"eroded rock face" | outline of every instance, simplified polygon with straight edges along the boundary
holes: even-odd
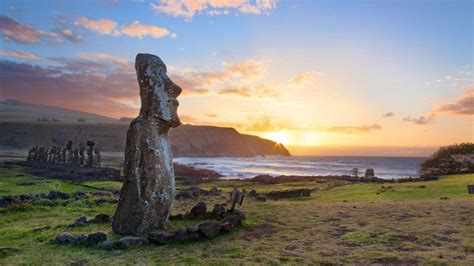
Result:
[[[181,124],[177,114],[178,103],[177,98],[181,92],[181,88],[172,82],[166,74],[166,66],[158,56],[147,54],[137,54],[135,66],[140,89],[141,107],[139,116],[131,122],[127,135],[124,171],[125,182],[122,187],[119,203],[113,221],[113,232],[124,235],[138,235],[161,227],[168,220],[175,195],[175,180],[170,147],[168,140],[168,130]]]

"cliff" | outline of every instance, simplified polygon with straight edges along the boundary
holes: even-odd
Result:
[[[76,145],[89,139],[101,143],[104,151],[124,151],[128,123],[73,123],[51,122],[0,122],[0,149],[27,149],[35,145],[44,146],[62,146],[70,139]],[[174,156],[204,156],[217,157],[221,156],[238,157],[249,157],[259,155],[290,155],[288,151],[283,145],[255,136],[241,134],[233,128],[228,128],[208,126],[183,125],[170,131],[170,142]]]

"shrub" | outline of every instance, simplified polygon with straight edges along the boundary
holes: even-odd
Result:
[[[437,150],[430,158],[423,162],[420,166],[420,173],[421,177],[425,177],[442,175],[451,174],[470,173],[474,173],[474,143],[462,143],[442,147]]]

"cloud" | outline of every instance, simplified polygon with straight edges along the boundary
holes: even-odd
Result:
[[[267,13],[276,7],[277,0],[258,0],[254,1],[244,0],[162,0],[157,4],[151,3],[150,6],[153,11],[158,14],[167,14],[176,17],[183,17],[190,20],[194,15],[202,13],[207,10],[206,14],[213,16],[218,15],[225,15],[230,14],[229,10],[233,10],[237,13],[246,14],[256,14]]]
[[[395,113],[394,115],[394,112],[388,112],[383,114],[382,113],[382,117],[389,118],[390,117],[394,117]]]
[[[20,43],[26,43],[35,44],[48,42],[49,43],[62,43],[63,41],[59,36],[59,35],[53,32],[47,32],[39,30],[30,25],[22,24],[11,18],[7,16],[0,15],[0,33],[5,40],[12,41]]]
[[[99,19],[95,20],[84,17],[79,17],[78,21],[74,22],[73,25],[86,28],[94,32],[98,33],[102,35],[108,35],[119,36],[124,35],[141,39],[148,36],[154,38],[160,38],[165,37],[176,38],[176,34],[169,31],[168,29],[152,25],[146,24],[142,24],[138,21],[134,21],[131,23],[122,25],[119,29],[118,22],[108,19]]]
[[[83,37],[76,34],[71,30],[67,29],[62,29],[55,31],[64,38],[74,43],[79,43],[83,41]]]
[[[76,26],[80,26],[88,29],[94,32],[98,33],[102,35],[109,35],[113,34],[117,26],[117,24],[115,21],[107,19],[103,19],[93,20],[86,17],[81,16],[74,24]]]
[[[141,39],[145,36],[149,36],[155,38],[161,38],[166,36],[170,36],[172,38],[176,38],[176,34],[169,31],[167,29],[151,25],[143,24],[142,25],[139,21],[135,21],[130,24],[123,25],[121,28],[120,32],[125,35],[132,37],[137,37]]]
[[[434,112],[446,112],[453,115],[474,115],[474,85],[472,85],[466,89],[464,95],[461,96],[456,99],[451,103],[446,104],[438,106],[433,109]]]
[[[0,49],[0,56],[12,57],[16,58],[32,60],[36,60],[40,59],[35,55],[30,53],[16,51],[5,49]]]
[[[252,117],[248,119],[252,121],[258,120],[259,121],[255,122],[248,127],[247,126],[247,130],[252,131],[258,131],[262,132],[276,130],[276,128],[272,125],[271,120],[269,117],[263,117],[259,119],[257,117],[257,119]]]
[[[367,133],[373,131],[382,129],[382,127],[375,123],[371,125],[353,126],[343,126],[323,127],[317,127],[317,130],[326,132],[337,133],[357,134],[358,133]]]
[[[432,123],[435,118],[436,115],[434,114],[429,114],[425,116],[415,117],[410,116],[410,115],[403,117],[402,121],[407,122],[411,122],[417,125],[424,125]]]
[[[31,64],[6,61],[0,61],[0,83],[1,97],[6,99],[10,98],[30,102],[55,106],[116,117],[125,116],[135,116],[138,110],[134,104],[138,99],[138,85],[135,75],[124,71],[120,68],[115,68],[111,62],[95,62],[83,59],[64,59],[56,58],[57,66],[36,66]],[[122,100],[128,98],[128,102]]]
[[[233,88],[231,89],[224,89],[219,91],[218,94],[221,95],[239,96],[242,97],[251,97],[250,91],[248,88],[244,88],[240,89]]]
[[[263,76],[264,69],[264,65],[263,61],[255,60],[246,60],[239,62],[223,62],[222,64],[223,68],[218,70],[210,71],[197,71],[193,69],[185,69],[177,73],[171,74],[170,77],[183,88],[183,95],[202,95],[210,93],[211,89],[215,89],[219,87],[225,86],[229,83],[233,82],[246,83],[250,82]]]

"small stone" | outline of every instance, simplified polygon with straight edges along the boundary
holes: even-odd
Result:
[[[54,191],[50,191],[47,197],[48,198],[52,200],[61,199],[69,199],[70,197],[71,196],[67,193],[56,190],[52,190]]]
[[[191,209],[190,213],[192,217],[202,217],[206,215],[207,207],[205,203],[203,202],[199,202]]]
[[[145,243],[145,241],[144,239],[140,237],[131,236],[127,236],[119,239],[114,245],[115,246],[125,248],[131,247],[132,246],[141,245]]]
[[[86,195],[86,193],[82,191],[77,191],[72,195],[77,199],[87,196]]]
[[[199,237],[199,235],[196,230],[196,232],[190,232],[182,230],[177,230],[174,235],[174,241],[179,242],[189,241],[192,240],[197,240]]]
[[[174,234],[164,231],[154,231],[149,234],[148,239],[149,241],[158,245],[164,245],[168,244],[172,242],[174,238]]]
[[[45,230],[47,230],[51,228],[51,226],[47,225],[49,226],[44,226],[36,228],[33,230],[34,233],[41,232]]]
[[[80,235],[75,235],[74,238],[73,243],[76,244],[80,244],[84,243],[87,238],[84,234],[78,234]]]
[[[69,226],[84,226],[88,224],[87,219],[85,216],[83,216],[79,218],[72,224]]]
[[[88,266],[89,264],[87,260],[83,259],[84,260],[80,260],[76,262],[71,263],[70,266]]]
[[[220,233],[221,227],[216,223],[212,221],[206,221],[200,224],[199,225],[199,234],[203,236],[208,238],[212,238],[216,236]]]
[[[234,227],[232,223],[228,222],[224,222],[220,224],[220,228],[221,232],[230,232]]]
[[[265,202],[266,201],[266,197],[261,195],[259,195],[255,197],[255,200]]]
[[[107,240],[107,236],[105,233],[101,232],[96,232],[98,233],[89,234],[86,239],[85,242],[86,245],[91,246],[96,245]]]
[[[209,192],[209,194],[214,196],[219,195],[220,195],[220,191],[215,187],[212,187]]]
[[[69,233],[61,233],[56,236],[56,239],[55,239],[58,244],[69,244],[74,242],[74,237]]]
[[[255,189],[252,189],[248,194],[249,197],[256,197],[258,195]]]
[[[215,204],[213,209],[211,213],[212,218],[221,218],[226,211],[225,205],[223,204]]]
[[[100,247],[104,249],[112,249],[114,246],[115,242],[111,241],[102,241],[104,242],[100,243]]]
[[[89,221],[91,223],[109,223],[111,220],[109,215],[105,214],[99,214],[94,217],[94,218]]]

